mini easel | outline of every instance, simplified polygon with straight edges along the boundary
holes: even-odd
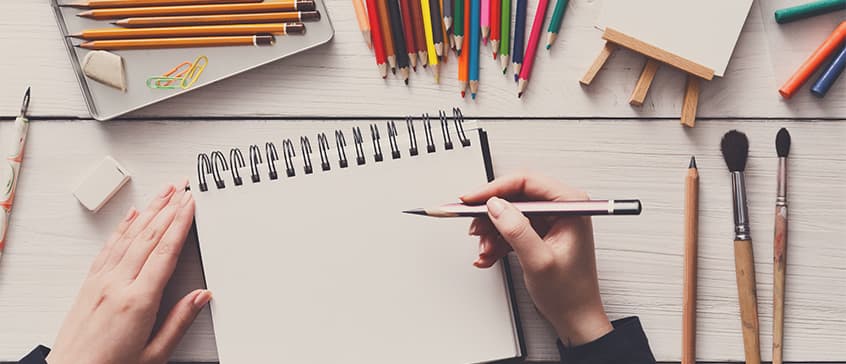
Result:
[[[687,79],[681,113],[681,124],[690,127],[694,127],[700,91],[700,79],[711,80],[714,76],[714,70],[634,38],[614,29],[607,27],[602,37],[606,42],[603,48],[579,83],[588,87],[610,56],[619,46],[647,56],[647,61],[636,84],[630,99],[630,104],[634,106],[642,106],[654,77],[658,69],[662,63],[672,66],[687,73]]]

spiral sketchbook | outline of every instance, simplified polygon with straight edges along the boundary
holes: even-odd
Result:
[[[440,120],[407,120],[405,124],[390,122],[287,139],[273,139],[261,144],[214,151],[198,155],[197,178],[192,184],[196,202],[196,224],[206,283],[214,295],[211,310],[220,362],[224,364],[272,361],[290,363],[478,363],[522,356],[521,337],[506,261],[484,271],[471,265],[478,255],[477,240],[467,235],[468,219],[434,219],[400,213],[403,209],[456,200],[460,194],[477,188],[492,178],[486,133],[454,111],[454,116],[441,115]]]

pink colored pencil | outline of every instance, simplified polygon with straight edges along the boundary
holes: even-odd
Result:
[[[540,37],[542,30],[548,6],[549,0],[539,0],[538,6],[533,23],[528,44],[527,44],[524,56],[523,63],[518,82],[518,98],[521,97],[526,88],[530,74],[532,70]]]
[[[484,44],[486,44],[490,33],[490,0],[481,0],[480,15],[480,19],[481,39]],[[471,1],[473,0],[466,0]]]

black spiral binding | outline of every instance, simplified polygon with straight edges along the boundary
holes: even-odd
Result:
[[[244,183],[241,177],[239,169],[246,166],[245,161],[241,152],[239,148],[232,148],[230,151],[230,156],[231,170],[234,183],[236,186],[240,186]]]
[[[230,171],[234,187],[245,185],[239,169],[247,167],[244,155],[239,148],[231,148],[228,159],[221,151],[197,154],[198,187],[201,192],[208,192],[208,175],[212,178],[217,189],[226,189],[223,172]],[[261,165],[267,160],[266,165],[269,181],[280,180],[280,174],[276,162],[283,158],[285,165],[285,176],[296,177],[296,151],[297,147],[291,139],[283,139],[280,151],[273,142],[266,142],[264,153],[258,145],[250,145],[249,150],[250,177],[253,183],[261,182]],[[453,108],[451,117],[445,112],[439,112],[440,132],[444,142],[444,150],[454,149],[459,144],[464,148],[471,146],[471,140],[467,137],[464,127],[464,117],[458,108]],[[353,142],[356,155],[356,165],[361,166],[365,165],[368,159],[366,149],[371,148],[373,161],[378,163],[384,161],[381,143],[381,131],[377,124],[369,124],[371,147],[366,146],[361,128],[357,126],[352,128]],[[317,140],[321,171],[331,171],[331,143],[326,133],[318,133]],[[388,140],[392,159],[402,159],[401,145],[403,141],[400,137],[395,121],[388,121],[386,125]],[[335,130],[334,134],[339,168],[350,168],[350,162],[347,156],[347,142],[342,130]],[[300,136],[299,147],[302,153],[302,166],[305,174],[313,174],[312,154],[313,150],[308,136]],[[427,154],[436,152],[436,138],[429,115],[424,113],[421,118],[425,137]],[[419,150],[414,118],[408,117],[406,121],[408,149],[409,156],[419,156]],[[450,123],[454,126],[457,144],[453,144],[452,133]]]

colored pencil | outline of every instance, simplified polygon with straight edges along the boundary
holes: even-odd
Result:
[[[244,24],[261,23],[278,23],[311,21],[320,20],[321,14],[317,11],[305,11],[301,12],[282,12],[260,13],[232,14],[225,14],[190,16],[137,17],[126,18],[110,23],[117,26],[128,28],[164,27],[181,26],[206,25]],[[361,30],[366,36],[368,47],[371,47],[369,24],[366,24],[366,30]],[[367,23],[366,13],[363,21]],[[362,0],[354,0],[359,3]]]
[[[397,64],[394,44],[394,40],[392,32],[391,21],[387,5],[387,0],[377,0],[376,4],[379,17],[380,24],[382,31],[382,35],[385,47],[385,52],[388,64],[393,74],[396,74],[396,70]]]
[[[683,276],[683,296],[682,351],[681,364],[695,364],[697,293],[698,228],[699,212],[699,175],[695,160],[695,157],[691,157],[685,181],[685,203],[684,207],[685,225],[684,261]]]
[[[539,0],[538,6],[533,23],[528,44],[527,44],[523,67],[520,72],[520,77],[518,84],[518,98],[520,98],[526,89],[533,66],[540,37],[541,30],[544,22],[548,6],[549,0]]]
[[[590,216],[613,215],[639,215],[642,209],[641,202],[637,200],[587,200],[583,201],[546,201],[510,202],[513,206],[526,215],[533,216]],[[488,217],[488,208],[484,205],[470,205],[455,203],[428,208],[419,208],[402,211],[403,213],[442,218],[467,217]]]
[[[453,0],[442,0],[442,6],[443,22],[445,30],[451,30],[454,22],[454,13],[453,15],[454,7]],[[445,36],[444,39],[449,38]]]
[[[465,97],[468,86],[469,58],[469,51],[461,52],[458,56],[458,78],[461,98]],[[462,12],[467,19],[463,20],[462,24],[466,26],[470,24],[469,18],[470,14],[470,0],[462,1],[462,2],[465,7]],[[462,43],[459,48],[467,50],[469,47],[469,37],[462,37]],[[459,22],[457,16],[454,26],[458,26]]]
[[[515,19],[515,25],[513,39],[513,44],[512,53],[513,63],[514,81],[517,83],[523,61],[524,50],[525,32],[527,17],[527,0],[517,0]]]
[[[433,38],[433,28],[432,17],[429,0],[421,0],[420,3],[423,17],[422,18],[424,27],[428,57],[428,62],[432,67],[434,75],[435,81],[437,84],[439,81],[438,55],[435,49],[435,44]]]
[[[20,170],[23,159],[26,140],[29,127],[28,113],[28,109],[30,101],[30,88],[28,87],[24,95],[19,115],[16,118],[12,127],[11,136],[7,143],[8,152],[6,155],[6,169],[3,192],[0,207],[3,211],[0,221],[0,255],[1,257],[6,241],[6,236],[9,229],[9,222],[16,194],[16,189],[20,174]]]
[[[503,74],[505,74],[510,61],[509,57],[511,26],[511,0],[501,0],[501,34],[500,38],[501,43],[499,49],[500,60]]]
[[[422,6],[416,2],[419,0],[406,0],[408,2],[412,16],[412,25],[414,33],[415,48],[417,51],[420,63],[424,67],[426,67],[428,63],[428,49],[425,34],[425,30],[422,13]]]
[[[455,43],[455,49],[458,55],[460,55],[464,44],[464,38],[466,25],[465,20],[465,8],[469,9],[469,7],[465,7],[466,0],[454,0],[454,18],[453,31]]]
[[[549,25],[548,32],[548,38],[547,42],[546,49],[550,49],[552,45],[556,39],[561,27],[562,21],[568,4],[568,0],[557,0],[551,20]]]
[[[379,0],[365,0],[366,2],[367,10],[372,37],[373,48],[377,66],[381,77],[384,79],[387,77],[387,69],[385,47],[382,35],[382,30],[376,3]]]
[[[368,48],[372,49],[372,40],[370,32],[370,27],[369,22],[363,1],[366,0],[352,0],[353,6],[354,7],[359,28],[364,38]]]
[[[483,43],[486,44],[489,36],[490,28],[490,0],[481,0],[480,15],[480,24],[481,38]]]
[[[254,35],[252,36],[220,36],[198,37],[159,38],[137,39],[111,40],[104,40],[88,41],[75,46],[77,47],[92,50],[119,50],[142,49],[154,49],[177,48],[200,47],[243,46],[249,45],[258,46],[270,46],[276,43],[274,35]]]
[[[59,4],[60,7],[68,7],[92,9],[99,8],[120,8],[131,7],[154,6],[194,5],[220,4],[229,3],[254,3],[261,2],[264,0],[88,0],[90,1],[71,3]]]
[[[480,24],[481,0],[464,0],[470,2],[470,6],[469,49],[468,64],[469,69],[468,70],[469,86],[471,93],[471,97],[475,100],[479,87],[479,53],[480,43]]]
[[[443,50],[441,56],[441,64],[445,64],[449,57],[450,42],[450,38],[447,32],[446,25],[443,21],[442,17],[439,21],[441,28],[442,39],[443,43],[442,48]],[[440,14],[443,14],[443,0],[438,0],[439,5],[440,9]]]
[[[417,62],[417,51],[413,26],[413,22],[411,10],[411,0],[397,0],[399,4],[404,37],[410,64],[413,70],[416,72]]]
[[[309,11],[316,10],[314,0],[280,0],[282,1],[256,3],[236,4],[194,5],[172,6],[144,7],[122,8],[96,9],[78,13],[77,16],[96,20],[117,19],[129,17],[156,16],[197,15],[224,14],[247,13],[274,12]]]
[[[831,12],[846,9],[846,0],[819,0],[783,9],[779,9],[774,12],[775,19],[777,23],[782,24],[806,18]]]
[[[818,79],[811,88],[811,93],[819,97],[824,97],[825,95],[831,87],[843,73],[846,68],[846,41],[844,41],[839,52],[832,56],[832,60],[828,66],[823,71]]]
[[[430,18],[431,20],[432,35],[434,46],[437,56],[443,56],[443,41],[442,22],[440,10],[440,4],[439,0],[422,0],[424,1],[428,1],[429,5]]]
[[[840,44],[846,40],[846,21],[843,21],[834,31],[814,52],[800,67],[795,74],[791,76],[779,90],[783,98],[788,99],[797,91],[820,66],[826,59],[838,49]]]
[[[410,60],[406,48],[406,43],[402,27],[402,22],[399,7],[398,0],[386,0],[389,12],[391,30],[394,43],[395,55],[397,59],[397,67],[403,80],[406,85],[408,84]]]
[[[499,47],[499,42],[501,35],[501,0],[490,0],[490,35],[491,47],[493,55],[493,59],[496,61]]]
[[[92,29],[69,35],[67,36],[87,40],[102,40],[113,39],[117,40],[147,38],[166,38],[212,36],[241,35],[270,34],[280,35],[291,34],[301,34],[305,32],[305,27],[303,23],[270,23],[266,24],[245,24],[190,26],[143,28],[108,28]]]

